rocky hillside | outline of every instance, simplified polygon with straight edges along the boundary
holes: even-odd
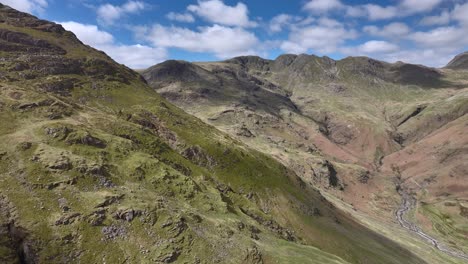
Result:
[[[188,114],[164,99],[135,72],[113,61],[103,53],[82,44],[75,36],[58,25],[17,11],[0,4],[0,140],[0,263],[304,263],[425,263],[422,259],[400,245],[359,224],[348,214],[332,205],[316,190],[308,185],[291,170],[275,160]],[[167,62],[156,74],[164,77],[150,81],[165,87],[182,77],[183,82],[205,83],[218,82],[209,69],[180,62]],[[271,89],[256,89],[253,83],[244,92],[259,94],[259,100],[270,96],[292,111],[300,111],[272,85]],[[237,84],[237,72],[221,67],[227,83]],[[283,110],[269,103],[264,106],[273,116]],[[331,165],[324,164],[323,173],[333,172]],[[233,101],[246,98],[233,93]],[[193,94],[204,95],[202,87]]]
[[[399,225],[394,215],[402,202],[399,190],[404,190],[418,199],[418,207],[411,211],[411,218],[426,231],[457,250],[468,252],[465,206],[468,188],[466,178],[468,168],[466,163],[468,140],[466,132],[468,105],[468,75],[462,71],[432,68],[400,62],[392,64],[364,57],[350,57],[337,61],[329,58],[310,55],[283,55],[272,61],[253,56],[235,58],[220,62],[193,63],[172,61],[153,66],[142,73],[150,85],[171,102],[261,152],[270,155],[294,171],[310,186],[317,188],[338,206],[352,209],[347,211],[367,225],[391,237]],[[411,236],[406,240],[396,233],[393,238],[410,247],[415,243]],[[429,255],[412,247],[431,263],[441,262]],[[168,74],[175,71],[181,76]]]
[[[446,68],[451,69],[459,70],[460,69],[464,69],[464,70],[468,69],[468,52],[466,52],[456,56],[454,59],[447,64]]]

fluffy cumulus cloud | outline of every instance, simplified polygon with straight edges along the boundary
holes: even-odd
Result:
[[[452,13],[453,19],[457,20],[458,21],[466,27],[468,27],[468,2],[462,5],[457,4],[454,9]]]
[[[423,12],[430,11],[432,10],[443,2],[443,0],[423,0],[425,1],[417,0],[403,0],[400,5],[402,11],[408,13],[418,13]]]
[[[20,11],[31,13],[40,13],[44,12],[45,8],[47,8],[48,4],[47,0],[2,0],[1,3],[9,6]]]
[[[97,10],[98,19],[99,23],[106,25],[111,25],[124,16],[130,14],[135,14],[145,9],[147,5],[141,1],[129,1],[124,4],[120,6],[109,4],[104,4],[98,7]]]
[[[213,54],[219,58],[223,59],[241,55],[257,54],[259,52],[256,49],[259,42],[258,38],[254,34],[239,27],[229,27],[216,24],[212,26],[201,27],[196,30],[192,30],[187,28],[177,27],[167,27],[158,24],[139,32],[138,36],[153,44],[153,46],[168,48],[178,48],[193,52],[204,52]]]
[[[314,13],[326,13],[335,10],[343,8],[345,6],[338,0],[311,0],[304,5],[304,9],[310,11]]]
[[[451,19],[451,14],[446,10],[441,13],[442,14],[430,16],[425,16],[420,22],[420,24],[426,26],[445,25],[449,24]]]
[[[398,8],[394,6],[383,6],[372,4],[367,4],[363,6],[362,5],[363,12],[361,13],[363,16],[367,16],[371,20],[376,20],[389,19],[395,17],[399,14]]]
[[[382,20],[407,16],[418,13],[431,11],[443,2],[443,0],[400,0],[398,4],[385,6],[372,3],[357,5],[348,5],[339,0],[309,0],[302,8],[313,13],[318,13],[322,14],[327,13],[341,11],[352,17],[367,17],[371,20]]]
[[[187,8],[189,11],[194,13],[209,22],[230,26],[251,27],[255,27],[257,23],[249,20],[249,11],[247,6],[243,3],[239,2],[234,6],[230,6],[226,5],[223,1],[217,0],[199,0],[197,5],[189,5]]]
[[[350,1],[331,0],[333,1],[309,0],[303,5],[303,9],[315,16],[338,17],[340,21],[352,21],[346,24],[353,26],[353,19],[357,17],[360,21],[379,22],[379,26],[375,25],[364,25],[361,29],[361,36],[366,36],[363,40],[371,37],[376,39],[355,44],[351,44],[346,39],[353,39],[353,30],[341,26],[327,27],[325,31],[322,25],[292,29],[289,40],[282,44],[282,49],[294,52],[303,52],[311,50],[318,52],[338,52],[344,55],[367,55],[390,61],[402,60],[414,63],[422,63],[432,66],[443,66],[452,56],[465,50],[468,44],[468,1],[464,0],[451,1],[435,0],[398,0],[390,5],[384,5],[373,3],[354,4]],[[419,23],[411,28],[401,21],[407,21],[407,17],[416,18]],[[315,36],[322,34],[329,44],[323,43]],[[284,19],[284,23],[275,24],[277,29],[282,28],[284,24],[291,22]],[[325,48],[319,48],[325,45]]]
[[[167,51],[163,48],[157,48],[138,44],[134,45],[125,45],[116,43],[114,36],[107,32],[101,30],[95,25],[83,24],[71,21],[67,22],[59,22],[66,29],[72,32],[84,43],[105,52],[116,61],[135,69],[142,69],[160,62],[167,58]]]
[[[384,41],[380,41],[372,40],[374,41],[369,41],[357,47],[361,54],[362,53],[370,54],[381,53],[385,53],[394,52],[400,49],[397,45]]]
[[[430,49],[406,49],[391,53],[385,54],[380,54],[375,57],[385,61],[391,62],[395,62],[400,61],[409,62],[415,64],[419,64],[438,67],[447,65],[446,64],[453,58],[455,54],[451,53],[441,52],[440,50]]]
[[[395,52],[399,51],[399,47],[396,45],[392,43],[386,41],[376,40],[372,40],[364,43],[360,45],[353,47],[344,47],[340,49],[341,52],[347,55],[354,55],[352,56],[361,55],[365,55],[372,56],[386,54]]]
[[[363,29],[364,32],[370,35],[383,37],[384,38],[400,38],[404,37],[408,34],[409,34],[411,30],[406,24],[399,22],[393,22],[381,28],[380,28],[376,26],[365,26]]]
[[[313,52],[323,54],[336,52],[338,48],[347,40],[356,38],[357,34],[354,30],[345,28],[343,24],[335,20],[323,18],[310,25],[301,26],[293,28],[289,36],[288,40],[284,41],[280,46],[283,51],[289,53],[300,53]]]
[[[86,43],[104,51],[118,61],[134,68],[146,67],[168,57],[168,52],[177,49],[192,53],[200,53],[204,56],[212,55],[220,59],[243,55],[259,55],[264,56],[275,55],[279,52],[290,53],[309,53],[339,57],[344,56],[368,56],[392,62],[399,60],[431,66],[443,66],[455,55],[465,50],[468,46],[468,0],[393,0],[384,4],[372,1],[326,0],[305,0],[299,2],[296,13],[287,14],[278,12],[270,17],[252,19],[247,1],[205,0],[191,0],[183,11],[172,10],[153,24],[127,26],[125,29],[132,29],[137,40],[145,44],[133,45],[120,44],[110,33],[100,30],[98,26],[67,22],[66,27],[72,30]],[[99,25],[104,26],[113,25],[117,21],[131,14],[136,14],[149,7],[143,0],[126,0],[122,5],[104,4],[96,7]],[[19,5],[24,2],[41,2],[43,7],[47,6],[47,0],[9,0]]]
[[[166,17],[170,20],[174,21],[190,23],[195,22],[195,19],[191,14],[187,13],[181,13],[169,12]]]
[[[294,19],[294,16],[286,14],[280,14],[271,19],[270,23],[269,24],[269,31],[274,32],[274,33],[283,31],[284,28],[292,23]]]
[[[468,39],[467,28],[460,27],[454,26],[450,26],[446,27],[440,27],[427,31],[420,31],[413,33],[408,38],[421,46],[432,48],[437,48],[441,50],[456,50],[467,45],[468,45]]]
[[[66,22],[57,22],[60,24],[67,30],[72,31],[82,42],[86,44],[94,47],[99,46],[106,45],[114,42],[114,37],[109,33],[98,29],[98,26],[94,25],[84,24],[72,21]]]

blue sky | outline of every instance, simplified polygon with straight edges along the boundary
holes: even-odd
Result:
[[[202,0],[6,0],[0,0],[3,3],[45,19],[60,23],[67,29],[72,31],[85,43],[105,52],[119,62],[133,68],[145,68],[167,59],[179,59],[191,61],[205,61],[220,60],[242,55],[256,55],[273,59],[284,53],[325,55],[337,59],[349,56],[367,56],[391,62],[402,61],[440,67],[444,65],[455,55],[468,49],[468,0],[382,0],[378,1],[348,0]]]

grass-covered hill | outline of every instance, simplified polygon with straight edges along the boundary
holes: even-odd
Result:
[[[114,62],[106,55],[82,44],[75,36],[58,25],[0,5],[0,263],[403,263],[425,263],[421,259],[396,243],[364,227],[326,201],[320,193],[303,182],[294,172],[275,160],[179,109],[164,99],[135,72]]]

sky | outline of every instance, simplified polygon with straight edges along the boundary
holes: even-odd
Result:
[[[105,52],[118,62],[135,69],[143,69],[168,59],[195,61],[216,61],[244,55],[257,55],[271,60],[284,53],[300,54],[304,53],[340,59],[349,56],[366,56],[390,62],[400,61],[437,67],[445,66],[455,55],[468,50],[468,0],[383,0],[375,1],[351,0],[164,0],[0,0],[0,2],[17,9],[63,25],[65,29],[73,31],[82,42]]]

